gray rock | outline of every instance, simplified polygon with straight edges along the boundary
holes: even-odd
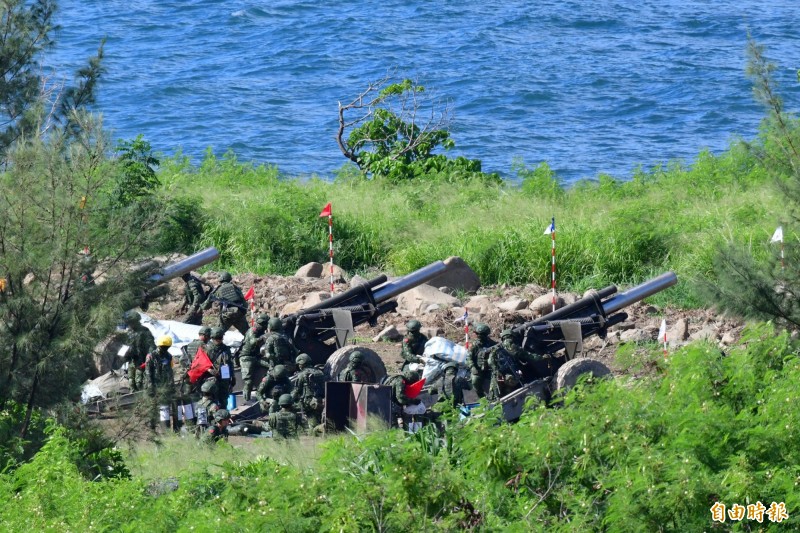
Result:
[[[383,330],[377,335],[373,338],[373,342],[378,342],[385,341],[396,342],[402,340],[403,336],[397,329],[394,325],[390,325]]]
[[[453,256],[443,261],[448,267],[448,271],[427,282],[434,287],[441,287],[445,286],[457,290],[464,291],[470,293],[477,291],[481,286],[480,280],[476,273],[459,257]]]
[[[368,284],[368,280],[360,275],[356,274],[351,279],[349,284],[351,288],[354,287]]]
[[[536,298],[530,305],[529,308],[533,311],[535,316],[542,316],[553,311],[553,299],[552,294],[546,294]],[[556,296],[556,309],[562,308],[565,304],[564,299],[559,295]]]
[[[291,314],[303,309],[307,308],[322,302],[330,298],[331,296],[329,292],[312,292],[304,295],[301,299],[285,305],[281,311],[281,315]]]
[[[737,335],[733,330],[729,330],[724,333],[720,341],[721,344],[725,346],[731,346],[737,342]]]
[[[497,305],[497,308],[503,311],[509,312],[516,311],[527,308],[529,304],[528,300],[517,298],[512,298]]]
[[[652,337],[646,330],[633,328],[621,332],[620,339],[621,342],[643,343],[652,341]]]
[[[323,271],[323,265],[317,262],[310,262],[303,266],[298,269],[294,275],[296,277],[303,277],[318,278],[322,275]]]
[[[712,342],[718,342],[719,336],[717,329],[710,325],[707,325],[699,330],[693,333],[689,336],[689,340],[695,341],[696,340],[704,340]]]
[[[460,304],[459,300],[449,295],[443,293],[433,286],[427,284],[423,284],[405,292],[398,296],[397,300],[398,306],[397,310],[401,315],[408,316],[415,316],[420,314],[427,309],[433,304],[437,304],[442,308],[452,307]]]
[[[685,319],[681,318],[676,321],[671,327],[668,327],[667,334],[667,340],[670,345],[678,342],[682,343],[687,340],[689,336],[688,329],[688,324]]]

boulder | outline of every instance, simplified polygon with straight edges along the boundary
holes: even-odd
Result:
[[[384,329],[373,338],[373,342],[379,342],[384,341],[397,342],[402,340],[403,336],[394,325],[390,325]]]
[[[489,308],[493,305],[489,297],[485,295],[478,295],[472,297],[468,300],[464,306],[470,313],[480,313],[484,314],[488,312]]]
[[[422,284],[399,295],[397,299],[398,306],[397,311],[404,316],[417,316],[434,304],[438,304],[440,308],[449,308],[460,304],[459,300],[438,290],[437,288],[427,284]]]
[[[368,283],[369,280],[357,274],[350,279],[349,286],[352,288],[357,286],[369,284]]]
[[[518,311],[527,308],[530,302],[527,300],[519,298],[511,298],[497,305],[497,308],[503,311],[508,312]]]
[[[303,266],[298,269],[294,275],[296,277],[301,277],[318,278],[322,276],[323,270],[323,264],[316,262],[310,262]]]
[[[689,335],[689,339],[692,341],[699,340],[703,340],[716,343],[719,339],[719,334],[716,328],[711,325],[707,325],[699,330]]]
[[[448,271],[434,278],[427,283],[434,287],[447,287],[454,290],[460,290],[469,293],[473,293],[478,290],[481,286],[480,280],[476,273],[459,257],[455,256],[451,256],[443,261],[448,267]]]
[[[652,341],[652,335],[645,330],[633,328],[631,329],[621,331],[620,338],[620,342],[637,343],[643,343]]]
[[[681,318],[676,321],[667,331],[667,340],[670,345],[682,343],[688,339],[689,335],[688,328],[688,324],[686,320]]]
[[[529,308],[533,311],[535,316],[541,316],[553,312],[553,299],[552,294],[546,294],[536,298],[531,304]],[[562,308],[565,304],[564,299],[559,295],[556,296],[556,309]]]
[[[287,304],[282,308],[281,313],[282,316],[294,313],[302,309],[305,309],[329,299],[331,295],[329,292],[320,292],[313,292],[303,295],[301,299]]]

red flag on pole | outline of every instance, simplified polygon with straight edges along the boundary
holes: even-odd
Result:
[[[410,398],[416,398],[421,392],[426,380],[427,379],[423,378],[416,382],[409,384],[405,386],[405,394]]]
[[[251,287],[244,296],[244,299],[249,301],[250,300],[254,298],[254,286],[251,286]]]
[[[327,217],[332,216],[332,214],[331,203],[329,202],[323,209],[319,216],[322,217]]]
[[[187,373],[192,384],[196,383],[204,373],[213,367],[213,365],[206,352],[203,346],[200,346],[197,351],[193,361]]]

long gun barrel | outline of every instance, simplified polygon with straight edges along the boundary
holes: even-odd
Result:
[[[513,328],[514,333],[522,338],[522,346],[526,349],[542,355],[555,353],[570,343],[576,343],[591,335],[604,336],[609,326],[619,323],[627,319],[627,313],[617,313],[622,309],[670,287],[677,283],[677,276],[672,272],[667,272],[617,295],[616,286],[610,286],[590,294],[574,303],[534,320]]]
[[[220,255],[218,250],[214,247],[209,247],[181,260],[163,267],[160,272],[152,275],[147,279],[155,284],[160,284],[197,269],[218,259]]]
[[[442,274],[448,270],[448,266],[442,261],[438,261],[393,281],[387,281],[387,277],[382,275],[313,306],[282,318],[284,329],[292,338],[298,349],[308,354],[316,364],[323,363],[339,344],[343,344],[345,333],[352,332],[354,327],[368,322],[374,325],[378,317],[385,313],[392,311],[397,307],[397,303],[391,299]],[[336,337],[338,344],[330,344],[325,342]]]

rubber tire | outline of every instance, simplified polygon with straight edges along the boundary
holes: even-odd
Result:
[[[566,391],[576,384],[580,376],[587,373],[591,373],[593,377],[598,378],[611,375],[610,369],[603,363],[597,360],[589,358],[578,358],[567,362],[558,369],[555,378],[555,389],[559,391]]]
[[[356,345],[349,345],[336,350],[326,361],[324,369],[325,375],[327,380],[338,381],[338,377],[342,370],[346,368],[349,362],[349,357],[352,352],[357,351],[361,352],[364,357],[364,363],[371,371],[374,377],[371,383],[380,383],[387,374],[386,368],[382,360],[376,352],[368,348],[360,347]]]

